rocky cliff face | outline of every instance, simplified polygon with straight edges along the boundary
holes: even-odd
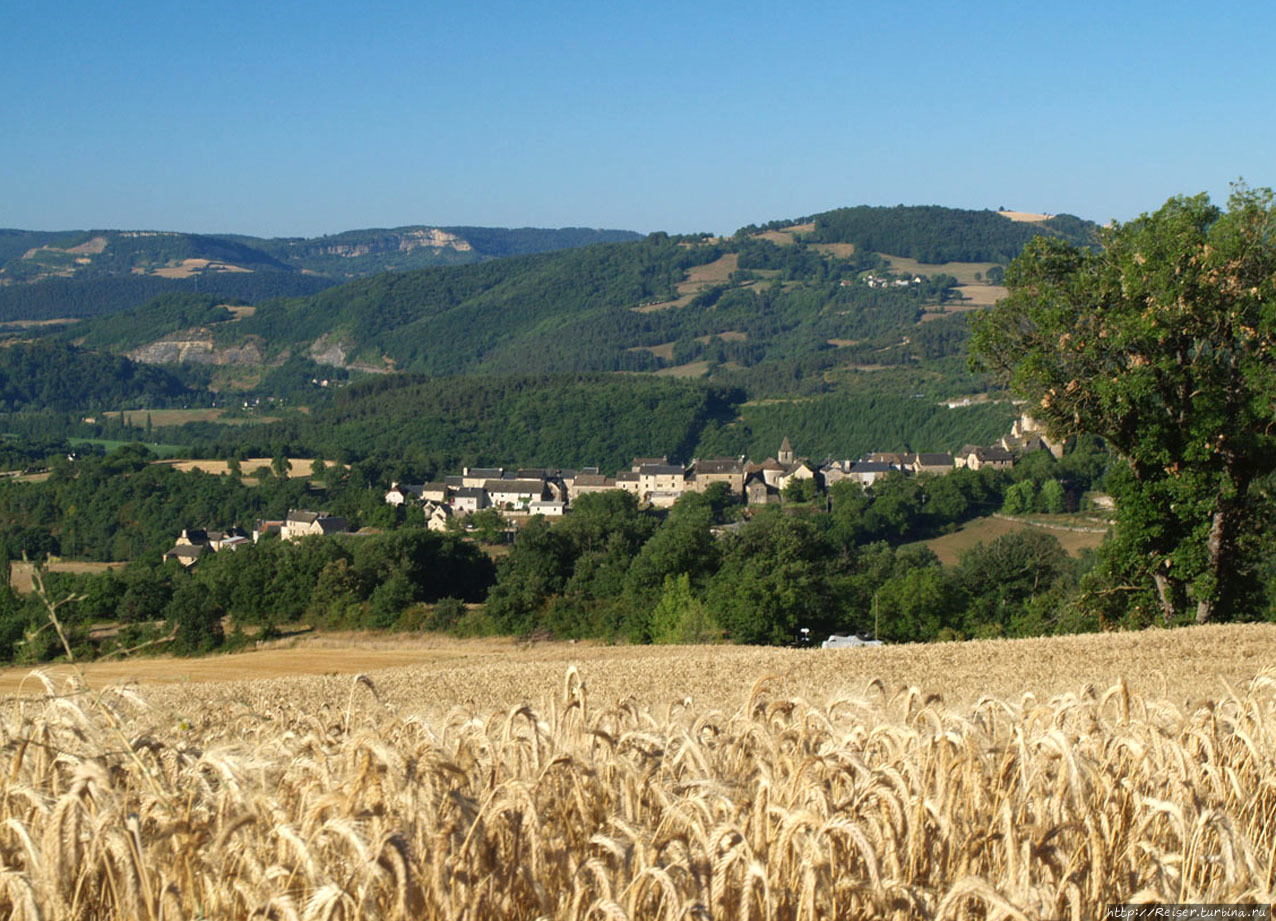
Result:
[[[207,330],[186,330],[166,337],[128,352],[127,357],[136,362],[147,364],[162,364],[185,363],[219,365],[261,365],[264,361],[264,355],[258,343],[252,341],[217,347]]]
[[[415,230],[385,234],[376,239],[352,243],[318,240],[295,244],[291,248],[294,255],[324,255],[351,258],[390,252],[408,253],[420,248],[449,249],[459,252],[469,252],[473,250],[468,242],[459,236],[434,228],[423,228]]]

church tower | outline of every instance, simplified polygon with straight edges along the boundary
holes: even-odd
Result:
[[[795,459],[793,450],[787,436],[785,436],[780,447],[777,458],[778,462],[785,465],[789,465],[793,464]]]

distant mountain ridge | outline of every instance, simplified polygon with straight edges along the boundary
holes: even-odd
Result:
[[[1090,242],[1098,228],[1077,219],[1013,220],[998,213],[929,207],[840,209],[792,222],[746,227],[731,237],[649,235],[629,242],[606,243],[461,265],[374,274],[304,297],[278,298],[258,303],[254,312],[227,313],[216,298],[195,302],[165,302],[78,325],[64,334],[68,341],[114,350],[148,362],[275,366],[296,357],[348,371],[407,372],[430,375],[643,372],[703,376],[803,363],[812,368],[877,369],[952,357],[962,350],[967,328],[961,312],[989,305],[998,296],[1000,269],[1036,233]],[[299,241],[275,241],[266,256],[284,264],[291,260],[403,259],[426,249],[506,251],[551,240],[580,243],[597,231],[487,231],[487,238],[469,228],[403,228]],[[926,265],[916,256],[962,257],[960,261]],[[911,261],[897,269],[898,256]]]
[[[355,230],[317,238],[260,238],[235,234],[213,235],[143,230],[102,230],[47,232],[0,229],[0,321],[92,316],[134,306],[162,293],[205,292],[255,303],[273,297],[311,294],[334,284],[387,271],[404,271],[443,265],[456,265],[598,243],[637,240],[640,234],[622,230],[458,227],[444,228],[416,225],[402,228]]]

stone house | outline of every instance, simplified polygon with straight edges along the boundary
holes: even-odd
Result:
[[[482,487],[463,487],[455,491],[452,500],[452,507],[455,514],[460,515],[468,514],[488,507],[490,503],[487,492]]]
[[[348,521],[343,517],[333,516],[324,511],[316,512],[302,509],[300,510],[290,510],[286,516],[279,531],[281,539],[290,541],[309,536],[322,536],[349,531]]]
[[[527,508],[532,501],[544,499],[545,482],[540,479],[499,479],[486,481],[483,487],[491,504],[499,508]]]
[[[945,453],[918,453],[910,469],[914,474],[943,475],[950,473],[955,469],[952,455]]]
[[[864,487],[871,487],[876,481],[899,471],[892,465],[879,461],[860,461],[852,465],[847,478],[858,483]]]
[[[743,495],[745,479],[745,466],[743,458],[712,458],[700,460],[693,460],[686,481],[686,488],[702,493],[715,483],[725,483],[730,494],[738,498]]]

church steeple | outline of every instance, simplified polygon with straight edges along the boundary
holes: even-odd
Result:
[[[779,463],[787,465],[794,463],[794,453],[789,439],[786,434],[780,446],[777,459]]]

